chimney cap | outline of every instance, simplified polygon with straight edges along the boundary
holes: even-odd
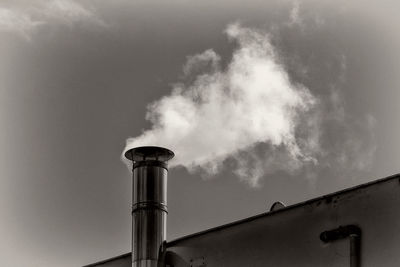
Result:
[[[143,147],[138,147],[127,150],[124,155],[129,160],[137,162],[138,161],[152,160],[156,160],[164,162],[169,160],[173,158],[174,157],[174,153],[170,150],[162,147],[152,146],[141,146]]]

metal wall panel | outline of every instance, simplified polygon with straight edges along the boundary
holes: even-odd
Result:
[[[400,176],[394,176],[305,202],[272,212],[260,215],[178,239],[167,243],[166,261],[169,266],[178,267],[195,267],[250,266],[255,267],[260,266],[294,266],[299,267],[330,266],[337,267],[350,266],[350,245],[349,238],[340,239],[329,243],[322,242],[319,237],[322,232],[346,225],[358,225],[362,231],[361,242],[361,267],[394,266],[400,266],[400,211]],[[129,267],[128,261],[116,266],[112,260],[108,264],[91,266],[108,266]],[[124,257],[129,259],[129,254]]]
[[[384,181],[360,187],[356,189],[338,193],[310,201],[268,214],[258,216],[236,223],[173,241],[168,244],[167,262],[174,267],[204,266],[215,267],[227,266],[232,267],[255,266],[294,266],[298,267],[323,266],[350,266],[350,245],[349,238],[342,239],[329,243],[322,242],[319,237],[322,232],[346,225],[356,225],[360,227],[362,232],[361,241],[361,266],[365,267],[390,266],[400,266],[400,211],[400,185],[398,177],[393,177]]]

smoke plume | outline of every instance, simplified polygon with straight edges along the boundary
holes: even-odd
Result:
[[[304,139],[297,139],[296,132],[300,121],[315,105],[317,100],[304,85],[293,82],[279,59],[279,55],[265,32],[243,27],[238,24],[233,24],[228,26],[225,32],[229,39],[236,44],[231,61],[223,68],[220,56],[211,49],[200,54],[189,57],[183,71],[186,82],[177,83],[173,87],[172,93],[149,105],[146,117],[152,124],[152,128],[143,132],[140,136],[128,139],[124,151],[137,146],[155,145],[166,147],[174,151],[176,155],[175,159],[170,163],[171,167],[181,165],[192,171],[201,170],[208,174],[213,174],[220,170],[227,159],[235,161],[235,174],[253,186],[257,185],[260,177],[264,176],[264,169],[242,164],[242,156],[248,157],[254,152],[254,148],[261,145],[267,147],[270,155],[266,161],[274,161],[270,157],[274,155],[294,166],[307,162],[316,162],[310,147],[311,143]]]

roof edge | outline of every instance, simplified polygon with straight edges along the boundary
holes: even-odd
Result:
[[[264,217],[271,216],[280,213],[315,202],[323,200],[334,197],[341,194],[362,189],[381,183],[396,179],[400,179],[400,173],[396,173],[387,177],[379,179],[369,182],[341,190],[318,197],[308,200],[291,205],[275,211],[270,211],[236,221],[226,224],[211,228],[191,234],[171,240],[170,242],[167,242],[167,247],[171,246],[181,241],[188,239],[205,234],[211,232],[216,231],[237,225],[258,219]],[[91,267],[108,262],[114,260],[127,257],[131,255],[131,252],[129,252],[124,254],[87,265],[82,266],[85,267]]]
[[[124,258],[131,255],[131,252],[130,252],[117,256],[103,260],[97,262],[82,266],[83,267],[91,267],[101,264],[114,260],[116,260],[120,258]]]
[[[215,227],[211,228],[181,237],[174,239],[167,243],[167,247],[171,246],[181,241],[198,236],[211,232],[216,231],[237,225],[258,219],[264,217],[271,216],[280,213],[315,202],[334,197],[341,194],[350,192],[365,188],[373,185],[396,179],[400,179],[400,173],[396,173],[387,177],[379,179],[369,182],[344,189],[315,198],[301,202],[291,205],[285,207],[275,211],[269,211],[243,219]]]

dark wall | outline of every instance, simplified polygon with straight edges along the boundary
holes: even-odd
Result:
[[[350,243],[348,238],[342,239],[329,243],[323,243],[319,237],[321,232],[350,224],[359,226],[362,232],[361,241],[361,262],[363,267],[374,266],[400,266],[400,254],[397,247],[400,242],[400,213],[397,209],[400,205],[400,188],[399,175],[390,178],[316,199],[273,212],[254,217],[235,223],[169,242],[166,257],[167,264],[176,267],[196,267],[205,266],[216,267],[227,266],[231,267],[240,266],[280,266],[303,267],[318,266],[349,266]],[[130,267],[130,254],[124,257],[94,266],[121,267]]]
[[[361,259],[363,267],[374,266],[400,266],[400,255],[398,251],[400,240],[400,183],[396,177],[389,180],[339,194],[319,199],[288,209],[277,211],[269,215],[260,216],[248,221],[169,243],[168,254],[168,262],[175,267],[224,266],[232,267],[237,266],[292,266],[303,267],[318,266],[349,266],[350,243],[348,238],[325,244],[319,238],[320,232],[351,224],[357,225],[362,229],[361,246]]]

